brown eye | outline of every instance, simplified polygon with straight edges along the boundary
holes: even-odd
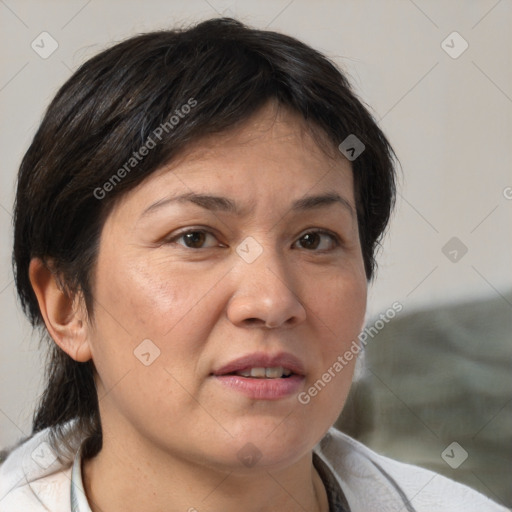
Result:
[[[186,246],[192,248],[198,248],[202,246],[206,237],[205,232],[199,231],[191,232],[182,235],[182,237]]]
[[[325,237],[330,240],[331,247],[325,248],[326,243],[323,243],[323,248],[317,252],[323,252],[337,247],[339,244],[337,237],[330,233],[323,231],[312,231],[303,235],[298,241],[304,249],[311,250],[315,251],[322,243],[322,237]]]
[[[166,243],[176,243],[183,246],[187,248],[196,249],[206,248],[202,246],[206,243],[205,242],[209,236],[215,240],[217,239],[213,234],[207,231],[201,230],[189,230],[166,240]]]

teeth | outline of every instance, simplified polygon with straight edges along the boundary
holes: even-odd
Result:
[[[283,374],[283,368],[281,367],[276,367],[272,368],[265,368],[265,377],[268,378],[280,378]]]
[[[256,367],[252,368],[249,368],[235,373],[243,377],[262,378],[279,378],[291,375],[291,371],[282,367],[271,367],[267,368],[261,367]]]

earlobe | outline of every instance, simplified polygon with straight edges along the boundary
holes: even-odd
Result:
[[[77,297],[71,297],[66,291],[60,282],[57,275],[39,258],[33,258],[30,263],[29,270],[29,278],[37,298],[40,310],[48,331],[50,335],[60,348],[76,361],[85,362],[92,358],[89,337],[89,328],[85,312],[85,307]]]

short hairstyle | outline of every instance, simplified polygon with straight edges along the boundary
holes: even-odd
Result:
[[[190,145],[207,135],[221,133],[238,126],[271,100],[300,114],[312,132],[319,130],[335,148],[350,136],[356,136],[365,149],[352,163],[358,227],[367,280],[372,280],[375,268],[375,253],[389,220],[395,197],[394,152],[372,116],[352,90],[347,79],[333,63],[320,53],[294,38],[271,31],[252,29],[231,18],[218,18],[202,22],[187,29],[157,31],[136,36],[103,51],[83,64],[60,89],[51,103],[20,166],[14,212],[14,240],[13,263],[17,290],[24,310],[34,327],[40,327],[49,344],[46,387],[34,415],[32,435],[48,426],[57,431],[67,420],[78,419],[77,429],[87,440],[84,457],[93,457],[101,448],[101,428],[92,361],[77,363],[48,338],[29,276],[30,259],[38,257],[53,271],[68,294],[79,293],[83,296],[89,317],[93,318],[92,275],[97,256],[101,231],[105,220],[119,199]]]

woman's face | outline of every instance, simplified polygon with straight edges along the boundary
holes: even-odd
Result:
[[[366,279],[358,234],[351,165],[344,157],[330,158],[314,143],[297,114],[267,106],[241,128],[225,135],[208,138],[148,178],[119,202],[104,224],[94,277],[95,317],[89,340],[95,366],[104,438],[166,453],[184,459],[217,467],[242,467],[252,460],[267,467],[285,467],[307,454],[334,422],[342,408],[351,383],[355,358],[339,369],[334,363],[348,350],[362,328],[366,303]],[[307,392],[317,381],[316,392]],[[212,197],[193,198],[193,194]]]

